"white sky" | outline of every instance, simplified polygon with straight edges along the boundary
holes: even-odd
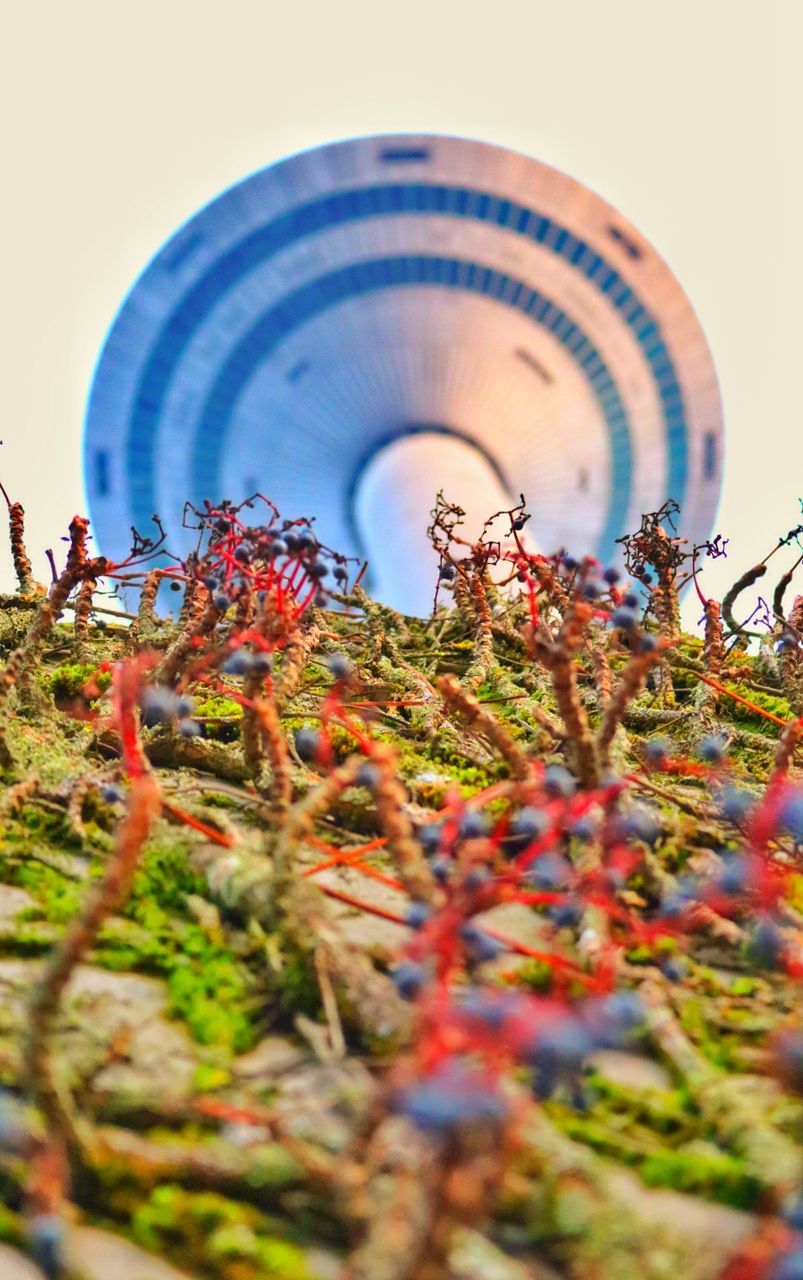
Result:
[[[6,10],[0,67],[3,158],[0,425],[0,479],[27,508],[30,550],[39,574],[46,575],[44,548],[56,545],[74,511],[85,510],[80,450],[84,407],[95,360],[113,315],[134,278],[177,225],[224,187],[288,152],[343,136],[394,130],[453,132],[516,148],[570,173],[618,207],[659,250],[685,286],[707,334],[719,374],[726,414],[726,479],[717,527],[731,538],[731,559],[713,566],[708,590],[718,593],[799,519],[803,486],[803,429],[800,405],[803,184],[800,171],[803,93],[799,68],[803,7],[797,0],[503,0],[399,0],[394,3],[165,0],[29,0]],[[10,558],[1,547],[0,586],[12,585]]]

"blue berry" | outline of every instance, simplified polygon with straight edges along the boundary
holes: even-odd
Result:
[[[465,840],[482,838],[488,835],[489,825],[483,814],[469,811],[463,814],[459,820],[458,829],[459,838]]]
[[[533,1090],[536,1097],[542,1100],[548,1098],[561,1081],[573,1082],[581,1070],[586,1058],[594,1049],[594,1041],[590,1033],[576,1017],[568,1015],[553,1026],[545,1029],[538,1034],[526,1053],[525,1060],[534,1067]]]
[[[611,614],[611,622],[614,627],[625,632],[631,632],[635,630],[638,624],[638,619],[636,613],[623,605],[619,605]]]
[[[369,761],[367,761],[361,765],[355,780],[356,785],[364,787],[371,790],[377,785],[381,777],[381,772],[377,766]]]
[[[320,737],[318,732],[311,728],[301,728],[296,731],[294,738],[296,751],[300,759],[306,763],[312,763],[317,757],[320,745]]]
[[[230,606],[231,602],[230,598],[226,592],[222,591],[216,591],[212,597],[212,602],[216,610],[220,612],[226,612]]]
[[[479,1123],[501,1124],[507,1113],[507,1104],[485,1081],[478,1079],[465,1069],[456,1069],[448,1064],[433,1076],[419,1083],[402,1096],[399,1109],[421,1130],[437,1135],[453,1134],[462,1128]]]
[[[715,881],[716,890],[727,896],[735,896],[746,892],[752,885],[754,881],[753,868],[743,854],[737,853],[730,853],[723,858],[723,869]]]
[[[641,653],[654,652],[658,646],[658,642],[657,637],[648,632],[644,632],[639,636],[635,647],[637,652]],[[647,679],[648,688],[652,684],[653,689],[655,685],[654,677],[650,674]]]
[[[176,715],[177,699],[173,691],[163,686],[152,686],[143,690],[140,700],[143,724],[149,727],[164,723]]]
[[[247,650],[240,648],[231,653],[223,664],[221,669],[226,675],[243,676],[249,673],[252,668],[253,661],[252,656]]]
[[[643,748],[645,760],[652,765],[660,765],[669,757],[671,746],[667,739],[658,737],[650,740],[645,743]]]
[[[604,570],[603,577],[606,582],[610,585],[614,585],[620,579],[620,571],[613,567],[609,567]]]
[[[768,1280],[803,1280],[803,1248],[796,1248],[792,1252],[788,1252],[774,1263],[768,1276]]]
[[[785,942],[783,934],[770,917],[763,915],[759,919],[754,928],[748,943],[748,953],[753,962],[765,968],[772,969],[778,968],[785,954]]]
[[[202,731],[201,725],[189,718],[180,719],[178,727],[180,735],[185,738],[190,739],[201,735]]]
[[[493,1031],[501,1028],[515,1008],[515,1002],[504,995],[500,996],[485,989],[471,988],[461,997],[460,1004],[461,1010],[465,1015],[482,1023]]]
[[[432,916],[432,910],[427,904],[418,902],[413,902],[409,907],[405,916],[405,921],[408,926],[416,930],[421,929],[428,921]]]
[[[451,860],[448,857],[443,856],[432,859],[431,870],[434,877],[439,884],[446,884],[450,879],[453,867]]]
[[[661,904],[660,913],[664,918],[672,919],[682,915],[693,903],[699,899],[700,889],[699,881],[690,876],[686,876],[679,880],[674,890],[667,894],[663,899]]]
[[[729,785],[724,790],[719,799],[719,811],[726,820],[737,825],[742,824],[749,816],[753,807],[753,798],[748,792]]]
[[[617,1048],[627,1041],[632,1034],[644,1025],[646,1013],[643,1002],[635,992],[621,991],[587,1004],[583,1011],[586,1022],[597,1045],[603,1048]]]
[[[576,570],[578,566],[577,560],[573,557],[569,555],[565,555],[562,562],[564,568],[570,573]]]
[[[633,610],[635,610],[639,608],[641,602],[638,594],[632,591],[628,591],[622,595],[621,603],[624,607]]]
[[[783,801],[779,817],[781,824],[792,836],[797,843],[803,843],[803,789],[797,789]]]
[[[503,845],[503,850],[507,857],[515,857],[535,841],[541,838],[550,828],[551,824],[548,816],[541,811],[532,807],[525,807],[517,812],[510,821]]]
[[[276,537],[271,542],[268,548],[268,556],[273,559],[282,557],[288,554],[289,548],[287,542],[282,538]]]
[[[319,560],[312,560],[306,567],[307,576],[316,581],[321,580],[328,575],[329,569],[326,564]]]
[[[528,885],[540,890],[549,891],[566,887],[571,884],[573,873],[572,865],[560,855],[554,852],[547,852],[537,858],[527,870],[524,877]]]
[[[411,961],[404,961],[391,971],[391,977],[400,996],[406,1000],[415,1000],[421,992],[425,984],[427,975],[423,967]]]
[[[560,765],[554,765],[547,768],[544,775],[544,788],[549,795],[564,799],[569,799],[575,794],[577,787],[576,781],[568,769]]]
[[[656,844],[661,834],[661,828],[655,817],[646,808],[636,807],[627,814],[624,820],[624,828],[628,837],[640,840],[651,846]]]
[[[65,1242],[66,1230],[64,1220],[55,1214],[38,1214],[28,1222],[29,1251],[48,1280],[59,1280],[64,1274],[66,1265],[65,1252]]]
[[[660,962],[660,966],[661,971],[668,980],[673,983],[678,983],[682,981],[687,973],[687,967],[682,959],[668,958]]]
[[[474,866],[466,874],[464,880],[464,886],[467,891],[473,892],[481,888],[488,883],[491,878],[491,874],[488,868],[483,866]]]
[[[725,756],[727,748],[727,742],[721,737],[713,735],[709,735],[702,740],[699,745],[699,754],[702,760],[708,763],[715,764],[721,763]]]
[[[417,833],[418,839],[422,846],[426,854],[435,854],[439,847],[442,835],[442,827],[438,824],[430,823],[419,827]]]
[[[440,579],[446,581],[450,581],[454,579],[456,575],[456,570],[454,566],[448,562],[440,566],[439,575]]]
[[[579,903],[569,900],[562,903],[558,903],[551,907],[548,912],[549,917],[558,928],[574,927],[580,923],[583,913],[583,908]]]
[[[483,963],[494,959],[504,952],[504,945],[496,940],[474,923],[470,921],[463,924],[460,929],[460,935],[468,951],[470,960],[476,963]]]
[[[782,1208],[781,1215],[784,1221],[794,1230],[799,1232],[803,1232],[803,1197],[797,1196],[786,1201]]]
[[[581,593],[584,598],[589,601],[595,601],[600,595],[602,590],[599,583],[593,580],[589,580],[582,584]]]
[[[236,561],[241,564],[248,564],[251,560],[251,553],[247,546],[241,544],[237,547],[235,549],[233,554]]]
[[[115,804],[120,803],[123,799],[123,794],[119,786],[112,784],[106,784],[101,789],[101,795],[104,801],[109,804]]]
[[[576,819],[569,827],[569,834],[575,839],[584,843],[593,839],[598,829],[598,822],[592,815],[586,814]]]
[[[352,667],[351,663],[346,655],[341,653],[333,653],[327,659],[326,664],[331,674],[335,680],[340,681],[349,679],[352,673]]]

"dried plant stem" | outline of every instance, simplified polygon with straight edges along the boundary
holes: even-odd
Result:
[[[798,645],[782,652],[779,658],[779,667],[782,686],[794,710],[803,713],[803,651],[800,647],[803,643],[803,595],[799,595],[795,599],[787,621],[787,630],[798,640]]]
[[[256,701],[261,689],[264,677],[258,673],[249,673],[244,681],[243,692],[245,699],[241,723],[241,732],[243,756],[248,774],[255,782],[259,782],[262,772],[264,760],[263,737],[256,705]]]
[[[52,1034],[63,994],[73,971],[93,945],[104,921],[126,900],[143,845],[161,806],[160,788],[152,775],[145,773],[132,781],[127,810],[118,827],[113,854],[101,883],[48,962],[31,1001],[25,1051],[26,1074],[32,1098],[42,1113],[50,1134],[75,1153],[80,1152],[86,1143],[86,1130],[76,1115],[71,1097],[59,1077],[53,1053]]]
[[[163,570],[157,568],[149,571],[146,575],[140,594],[137,616],[129,631],[129,647],[132,652],[136,652],[138,648],[149,643],[156,626],[155,605],[159,587],[165,575]]]
[[[273,870],[278,894],[284,891],[293,877],[298,846],[305,836],[309,834],[318,818],[327,812],[346,788],[355,784],[357,775],[364,762],[364,757],[352,756],[330,772],[322,782],[294,805],[279,833],[273,852]]]
[[[294,697],[301,687],[306,664],[311,654],[317,646],[321,637],[321,628],[314,623],[304,629],[299,624],[293,628],[282,652],[282,665],[276,682],[275,695],[277,706],[281,709]]]
[[[291,764],[286,740],[281,725],[275,701],[271,693],[254,698],[254,708],[257,719],[259,731],[266,747],[272,774],[273,801],[276,810],[281,813],[289,808],[292,798]]]
[[[762,577],[767,571],[767,563],[759,563],[748,570],[736,581],[725,595],[721,603],[721,609],[722,615],[730,631],[737,635],[742,629],[742,625],[735,620],[732,610],[738,596]]]
[[[803,741],[803,716],[800,716],[790,722],[782,733],[775,752],[773,769],[767,784],[771,788],[776,786],[787,778],[796,751]]]
[[[8,503],[10,544],[15,572],[17,578],[19,594],[26,597],[45,594],[45,588],[34,579],[32,567],[25,544],[24,529],[24,507],[18,502]]]
[[[673,644],[677,643],[680,633],[680,624],[677,588],[674,579],[674,571],[663,575],[657,586],[653,588],[650,598],[651,609],[658,623],[663,636]]]
[[[660,643],[654,650],[633,654],[623,671],[619,681],[605,709],[601,726],[597,738],[597,744],[600,760],[605,767],[609,763],[610,749],[617,728],[621,722],[629,704],[645,684],[647,674],[651,666],[662,659],[663,647]]]
[[[201,642],[212,635],[220,615],[207,588],[200,582],[194,580],[188,607],[186,624],[168,649],[156,671],[156,680],[160,683],[171,685],[176,680],[187,658],[198,650]]]
[[[383,742],[372,743],[371,761],[379,769],[379,778],[373,788],[380,827],[387,840],[388,851],[394,859],[399,876],[406,890],[416,900],[429,903],[434,897],[435,883],[418,842],[414,837],[412,821],[404,807],[407,801],[407,794],[397,775],[397,757],[392,748]]]
[[[96,580],[105,572],[106,562],[101,558],[89,561],[86,550],[88,523],[84,518],[76,516],[70,524],[70,546],[65,567],[38,608],[22,645],[12,653],[0,680],[0,706],[5,702],[11,689],[15,686],[23,703],[30,702],[32,690],[32,674],[38,663],[45,642],[64,609],[69,596],[77,584],[85,578]]]
[[[611,698],[613,686],[613,677],[607,653],[597,644],[592,644],[591,653],[594,670],[598,705],[602,711]]]
[[[480,704],[474,695],[464,690],[454,675],[449,674],[440,677],[437,682],[437,686],[445,701],[493,744],[509,765],[512,776],[519,781],[527,781],[531,774],[531,767],[529,758],[525,752],[509,734],[500,720]]]
[[[724,633],[721,607],[715,599],[707,599],[705,604],[704,617],[705,621],[703,659],[706,673],[716,677],[721,672],[725,657]]]
[[[462,680],[463,687],[473,691],[486,681],[494,660],[493,645],[493,620],[485,586],[483,571],[475,567],[469,581],[469,593],[475,617],[476,629],[473,657]]]
[[[88,655],[89,629],[89,621],[92,609],[92,602],[96,584],[92,579],[87,578],[80,585],[75,602],[74,615],[74,639],[76,658],[80,661],[85,661]]]
[[[599,772],[596,749],[587,714],[579,696],[574,659],[583,642],[586,627],[593,613],[592,607],[584,602],[574,601],[555,640],[543,626],[533,634],[533,645],[536,656],[551,673],[553,690],[566,733],[575,755],[577,771],[582,785],[591,788],[598,784]]]

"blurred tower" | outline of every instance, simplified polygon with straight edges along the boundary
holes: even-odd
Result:
[[[370,585],[378,597],[412,614],[430,610],[435,563],[424,532],[437,489],[466,508],[476,530],[487,514],[527,497],[534,544],[615,559],[615,540],[670,497],[681,503],[681,532],[699,541],[711,531],[722,473],[722,411],[712,359],[694,311],[668,267],[621,214],[580,184],[537,161],[495,146],[455,137],[393,135],[337,142],[285,159],[230,188],[183,225],[153,259],[124,302],[101,353],[90,395],[85,433],[85,465],[94,531],[101,551],[113,557],[126,553],[132,524],[144,533],[158,511],[178,552],[192,544],[181,522],[184,501],[241,499],[260,489],[288,516],[314,515],[323,542],[370,560]]]

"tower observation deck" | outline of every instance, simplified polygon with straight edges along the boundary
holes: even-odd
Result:
[[[105,555],[122,558],[129,548],[131,524],[144,533],[157,512],[168,531],[171,550],[190,550],[192,535],[182,527],[183,504],[266,493],[286,516],[315,515],[318,537],[340,551],[368,558],[374,594],[408,613],[427,613],[432,602],[435,562],[424,532],[437,489],[468,510],[468,528],[526,495],[534,545],[615,560],[615,540],[672,497],[681,505],[681,533],[698,541],[710,534],[722,474],[722,410],[711,354],[691,305],[668,267],[633,226],[605,201],[567,176],[533,159],[492,145],[445,135],[391,135],[334,142],[274,163],[224,192],[184,224],[157,253],[122,304],[101,352],[90,394],[85,431],[86,479],[96,543]]]

